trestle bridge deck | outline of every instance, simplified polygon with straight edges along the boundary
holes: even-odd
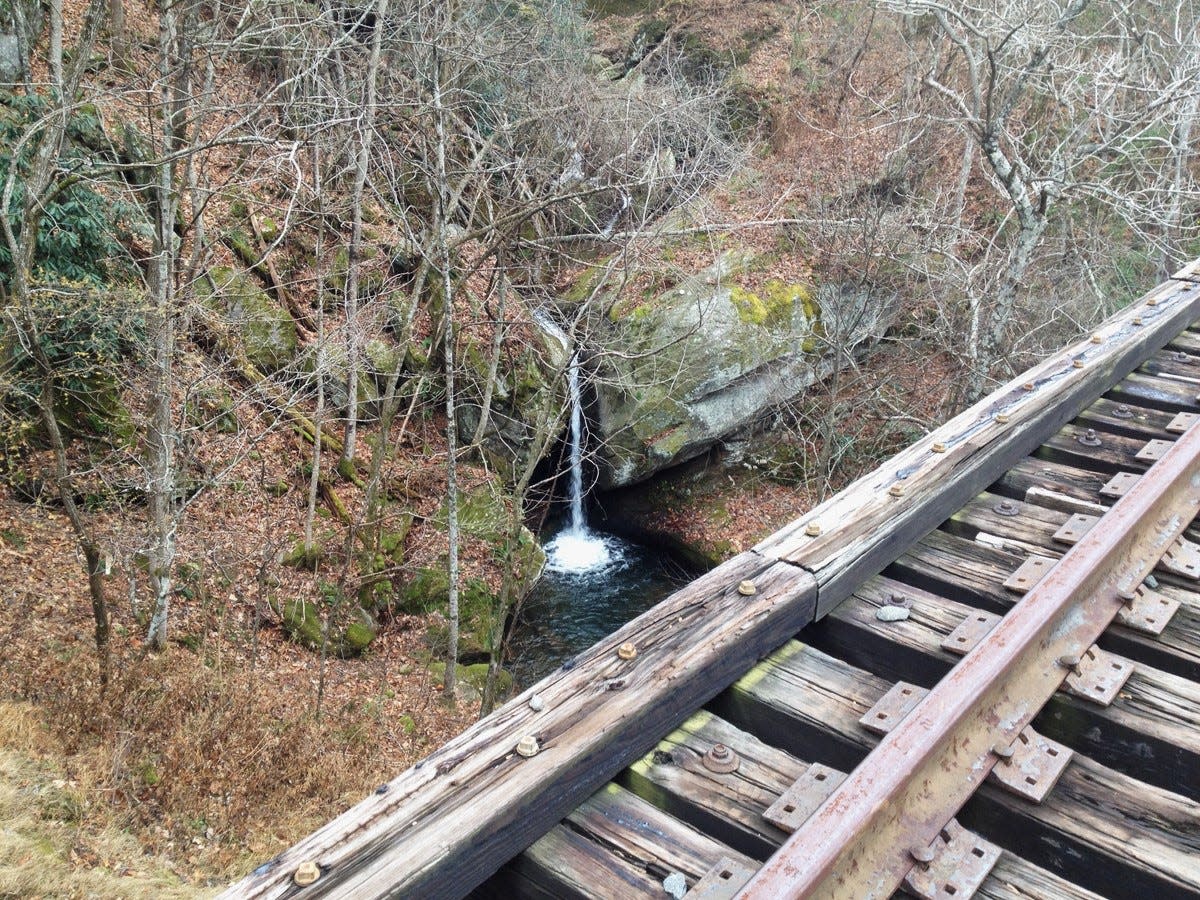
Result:
[[[1056,898],[1200,896],[1200,537],[1195,520],[1200,500],[1200,292],[1195,263],[1101,326],[1095,334],[1030,370],[783,530],[686,586],[230,889],[228,897],[783,897],[787,896]]]

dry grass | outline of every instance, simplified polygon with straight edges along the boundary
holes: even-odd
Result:
[[[214,892],[191,887],[145,855],[137,840],[110,823],[97,827],[85,789],[52,761],[54,742],[31,705],[0,702],[0,848],[0,898],[145,898],[188,898],[208,896]]]

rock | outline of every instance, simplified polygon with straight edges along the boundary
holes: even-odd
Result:
[[[891,305],[874,298],[828,286],[816,292],[807,285],[768,279],[752,289],[743,286],[753,266],[763,264],[745,251],[725,251],[710,268],[697,272],[664,292],[592,304],[610,313],[594,321],[591,363],[595,371],[594,442],[601,465],[600,488],[609,489],[640,482],[656,472],[699,455],[719,441],[753,426],[769,410],[791,399],[831,371],[828,347],[835,338],[843,348],[852,349],[883,332]],[[568,296],[588,296],[595,288],[595,274],[588,273]]]
[[[290,639],[311,650],[320,650],[322,641],[322,623],[317,604],[301,600],[294,600],[283,604],[280,609],[282,627]],[[338,633],[330,634],[327,648],[328,652],[341,657],[352,657],[361,655],[375,638],[376,630],[366,613],[362,613],[359,620],[351,623]]]
[[[15,34],[0,34],[0,82],[12,83],[19,79],[21,74],[20,59],[18,49],[18,42]]]
[[[227,267],[217,267],[210,270],[197,284],[197,293],[200,300],[221,314],[229,326],[241,339],[246,356],[252,364],[266,372],[273,372],[283,367],[294,358],[298,345],[297,327],[290,314],[279,305],[243,271]]]
[[[505,354],[497,371],[482,449],[490,465],[510,480],[515,480],[514,460],[534,439],[540,427],[537,418],[542,412],[548,392],[555,394],[562,389],[551,378],[566,368],[568,360],[564,335],[546,321],[534,318],[538,328],[535,342],[521,348],[517,354]],[[467,341],[460,355],[464,365],[458,420],[460,438],[466,443],[472,440],[480,419],[491,350],[488,346]]]
[[[884,605],[878,609],[875,616],[877,620],[890,623],[904,621],[908,619],[910,615],[910,610],[902,606],[890,605]]]

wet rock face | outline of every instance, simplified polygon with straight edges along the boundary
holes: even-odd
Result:
[[[775,406],[791,399],[829,372],[832,341],[860,344],[883,329],[884,316],[862,314],[868,301],[832,287],[821,290],[768,278],[751,289],[743,286],[756,262],[744,251],[727,251],[711,266],[664,292],[647,298],[623,298],[594,330],[595,401],[593,426],[601,465],[601,488],[612,488],[639,482],[658,471],[699,455],[723,438],[747,428]]]

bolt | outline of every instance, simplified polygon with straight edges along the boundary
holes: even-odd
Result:
[[[1097,447],[1101,446],[1102,442],[1096,431],[1090,428],[1081,435],[1077,436],[1077,441],[1082,445],[1090,447]]]
[[[994,418],[997,423],[1002,424],[1007,424],[1010,420],[1010,415],[1005,413],[997,413]]]
[[[1149,307],[1153,307],[1157,306],[1159,302],[1157,298],[1152,297],[1147,299],[1146,304]]]
[[[815,521],[809,521],[805,527],[805,535],[812,537],[818,537],[821,533],[821,527],[819,523]]]
[[[1073,368],[1077,369],[1081,369],[1085,367],[1084,359],[1079,358],[1075,358],[1072,362]]]
[[[1143,320],[1141,316],[1137,316],[1132,319],[1132,325],[1136,326],[1140,326],[1143,324]]]
[[[947,449],[947,445],[943,442],[938,442],[932,443],[931,448],[931,452],[938,454],[945,453]]]
[[[521,738],[516,746],[516,751],[521,757],[528,758],[535,756],[540,750],[539,744],[535,736],[527,735]]]
[[[888,494],[893,497],[898,498],[904,496],[904,489],[903,485],[897,483],[892,485],[888,490]]]
[[[1023,389],[1026,391],[1033,391],[1035,388],[1035,384],[1032,382],[1027,382],[1023,384]]]
[[[1095,344],[1099,344],[1103,343],[1103,338],[1099,333],[1091,335],[1091,343]]]
[[[919,846],[910,848],[909,853],[913,860],[923,868],[927,868],[932,861],[936,858],[936,852],[931,845],[922,847]]]
[[[1020,509],[1016,503],[1007,499],[1002,500],[993,507],[993,511],[1000,515],[1008,517],[1013,517],[1019,514]]]
[[[991,753],[996,756],[1005,763],[1009,763],[1014,755],[1014,749],[1012,745],[998,742],[991,747]]]
[[[1079,675],[1081,659],[1077,654],[1065,654],[1057,659],[1058,665],[1069,670],[1074,674]]]
[[[1133,417],[1133,410],[1126,404],[1119,404],[1114,412],[1114,417],[1125,419]]]
[[[742,580],[739,584],[737,590],[740,595],[745,596],[753,596],[756,592],[756,584],[751,580]]]
[[[710,771],[720,774],[725,774],[735,771],[740,765],[740,759],[737,753],[724,744],[714,744],[705,754],[701,763]]]
[[[634,659],[637,655],[637,650],[635,645],[631,642],[625,642],[617,649],[617,654],[620,659],[628,661]]]
[[[293,874],[293,880],[296,885],[301,886],[307,886],[316,882],[321,877],[321,871],[319,865],[314,861],[309,860],[301,863],[297,868]]]

